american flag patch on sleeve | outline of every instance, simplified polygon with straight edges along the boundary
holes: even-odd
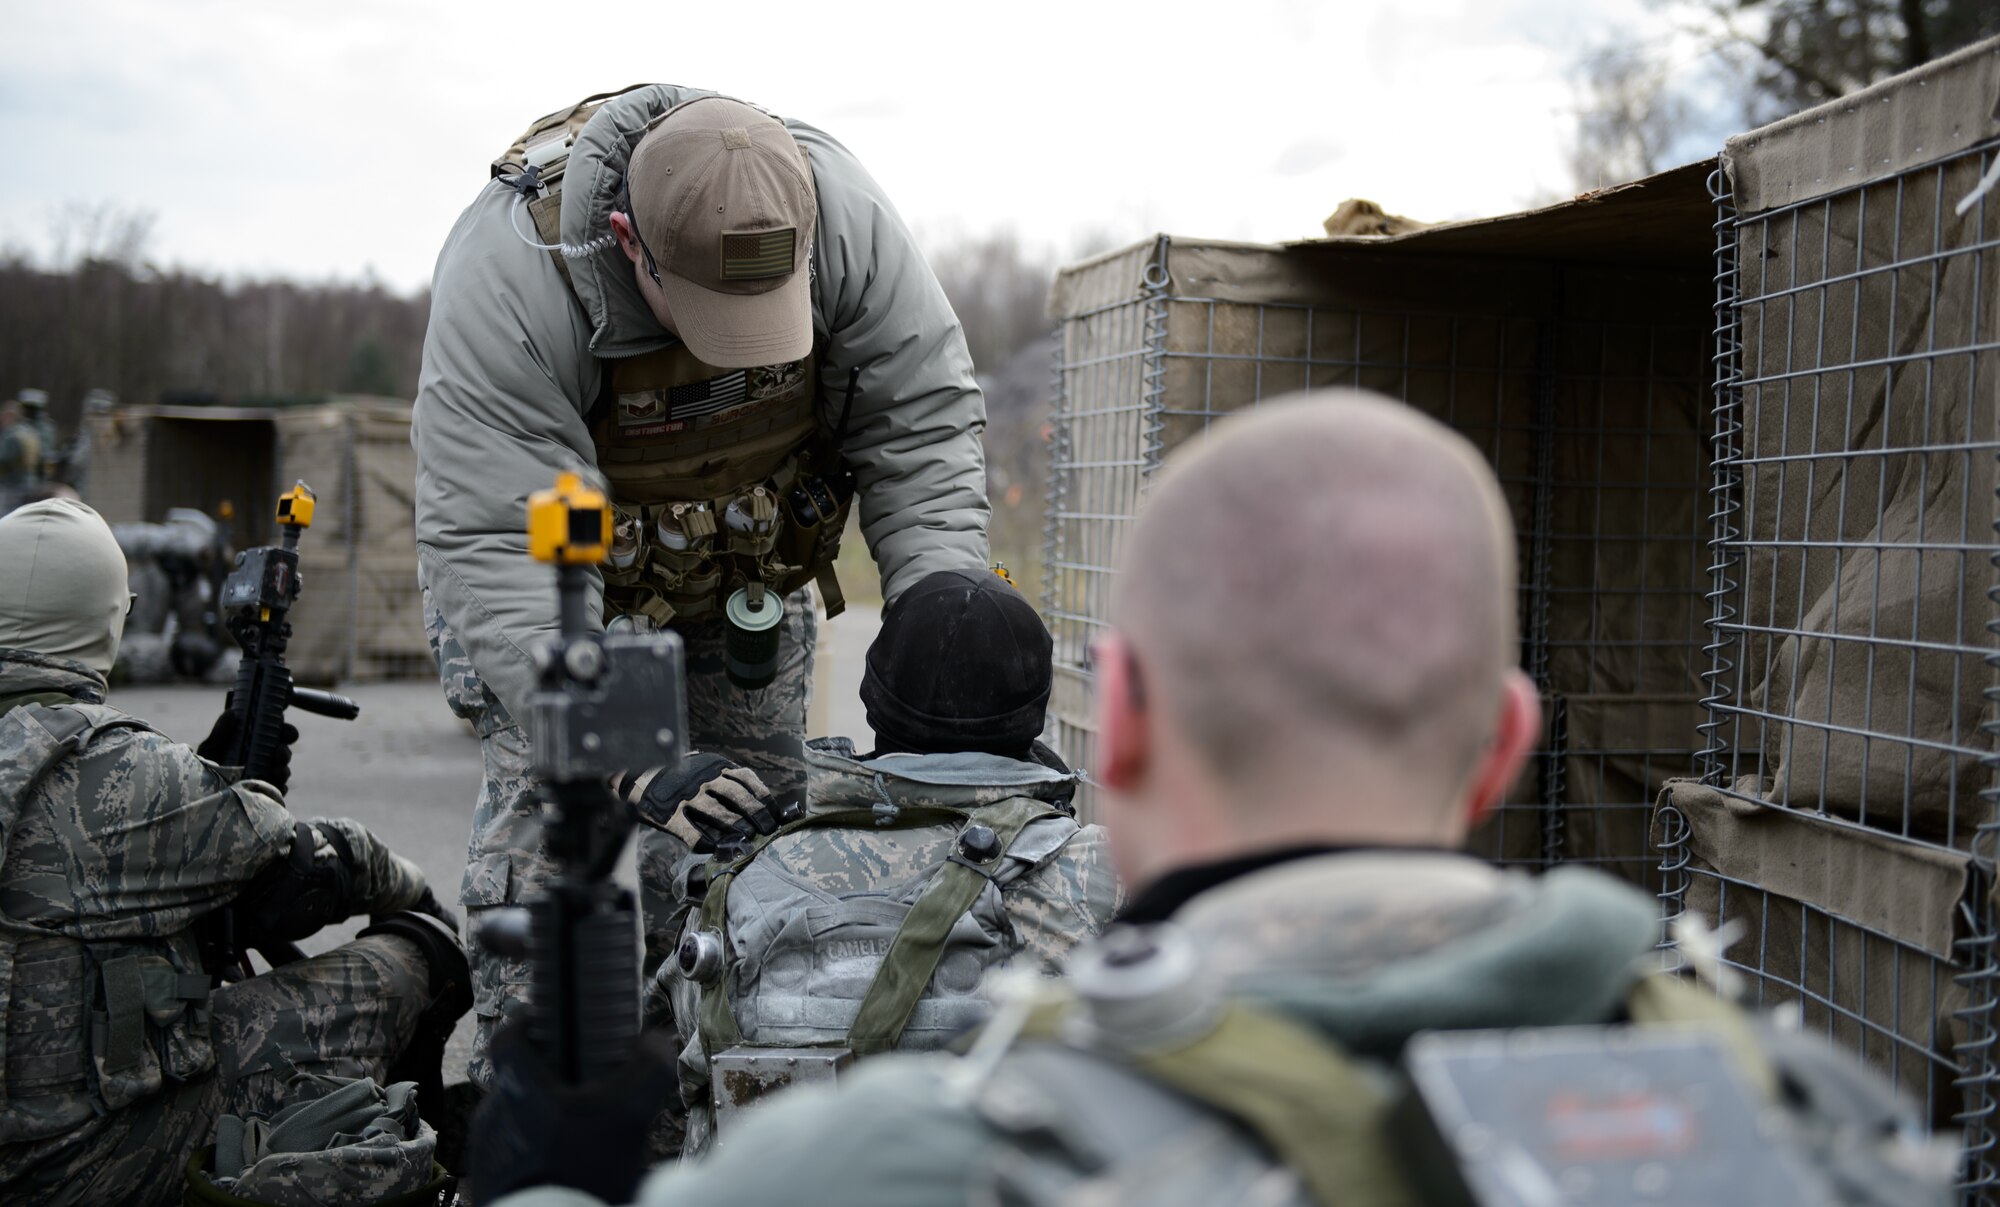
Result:
[[[757,279],[788,275],[793,271],[796,228],[788,228],[767,231],[724,233],[721,243],[721,278],[725,280]]]

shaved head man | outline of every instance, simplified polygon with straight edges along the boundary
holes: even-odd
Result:
[[[1388,1124],[1407,1046],[1422,1033],[1729,1019],[1751,1078],[1787,1077],[1787,1097],[1736,1106],[1804,1120],[1802,1145],[1857,1133],[1825,1124],[1854,1104],[1815,1101],[1780,1053],[1762,1053],[1734,1007],[1669,976],[1648,973],[1660,935],[1657,901],[1594,870],[1561,866],[1533,879],[1453,851],[1515,779],[1539,730],[1535,690],[1517,667],[1513,527],[1492,470],[1464,439],[1392,400],[1323,390],[1232,417],[1173,456],[1127,536],[1108,629],[1094,647],[1098,778],[1116,863],[1135,889],[1117,928],[1074,951],[1063,982],[995,986],[996,1016],[959,1057],[888,1056],[865,1063],[831,1089],[791,1090],[749,1116],[709,1160],[656,1175],[640,1191],[647,1207],[773,1203],[810,1198],[816,1207],[913,1207],[962,1203],[1200,1205],[1255,1202],[1273,1207],[1470,1201],[1435,1189],[1451,1163],[1443,1147],[1418,1161],[1396,1143]],[[1558,1184],[1530,1153],[1544,1115],[1525,1090],[1507,1119],[1481,1114],[1520,1185]],[[1901,1173],[1854,1196],[1782,1181],[1778,1202],[1943,1203],[1946,1178]],[[616,1119],[621,1101],[610,1086],[571,1118]],[[584,1201],[547,1189],[501,1200],[509,1207]],[[1845,1062],[1837,1081],[1846,1095],[1862,1084]],[[1742,1159],[1701,1149],[1687,1164]],[[1730,1087],[1710,1084],[1705,1103],[1722,1103]],[[1810,1060],[1847,1062],[1820,1044]],[[1827,1165],[1817,1150],[1792,1169]]]
[[[1118,865],[1131,883],[1143,884],[1178,864],[1317,842],[1453,846],[1510,785],[1539,731],[1533,684],[1516,668],[1513,530],[1496,480],[1469,442],[1402,405],[1352,391],[1266,406],[1250,421],[1228,422],[1172,459],[1130,537],[1112,602],[1112,629],[1096,645],[1100,777]]]

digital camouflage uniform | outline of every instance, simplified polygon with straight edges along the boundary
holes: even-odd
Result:
[[[379,1077],[409,1041],[429,999],[430,970],[410,941],[382,934],[211,992],[196,949],[195,925],[291,847],[295,823],[266,785],[237,781],[187,748],[103,705],[104,679],[82,663],[0,649],[0,782],[0,894],[0,1002],[7,1046],[0,1060],[0,1200],[9,1203],[171,1203],[180,1198],[181,1168],[192,1150],[210,1141],[219,1114],[271,1113],[284,1103],[286,1082],[300,1072]],[[425,888],[413,866],[392,854],[355,822],[314,820],[312,826],[343,831],[356,851],[355,898],[361,909],[387,913],[413,905]],[[26,705],[79,704],[56,712],[90,718],[80,754],[58,754],[27,787],[27,767],[44,763],[45,714]]]
[[[628,395],[622,374],[683,353],[637,293],[632,265],[609,240],[608,215],[632,149],[653,117],[705,91],[650,84],[603,102],[567,149],[560,201],[559,239],[589,253],[562,262],[525,241],[524,193],[493,179],[460,217],[439,256],[411,435],[418,457],[415,503],[420,577],[447,697],[478,728],[487,753],[462,900],[470,915],[523,900],[546,872],[532,828],[521,720],[534,682],[531,651],[555,632],[555,594],[527,558],[523,503],[565,469],[579,469],[608,488],[614,504],[655,506],[749,488],[767,472],[782,496],[795,452],[770,448],[772,406],[783,409],[783,430],[829,446],[852,476],[859,521],[889,599],[934,569],[984,569],[988,560],[982,430],[985,412],[958,321],[893,206],[849,151],[824,133],[794,120],[785,123],[809,163],[819,207],[808,267],[815,345],[809,362],[769,366]],[[814,629],[803,591],[789,598],[779,680],[756,694],[731,689],[720,672],[720,626],[682,605],[689,658],[687,690],[693,745],[738,758],[778,791],[797,784]],[[521,999],[522,972],[475,948],[475,1082],[486,1082],[485,1047],[500,1016]],[[654,875],[677,855],[649,833],[640,851],[654,944],[665,935]],[[670,412],[685,389],[716,400],[740,384],[749,399],[722,411],[702,404],[687,418]],[[686,462],[700,480],[683,483],[660,467]],[[603,619],[602,593],[592,591],[590,618]],[[651,471],[640,494],[631,475]]]
[[[687,920],[688,934],[713,928],[728,952],[721,981],[697,985],[669,961],[656,972],[646,999],[649,1024],[674,1026],[681,1046],[680,1085],[688,1116],[685,1152],[700,1153],[710,1141],[709,1064],[715,1045],[852,1047],[859,1056],[883,1047],[923,1051],[942,1046],[987,1015],[984,977],[996,968],[1017,967],[1054,977],[1074,945],[1099,933],[1117,910],[1119,890],[1102,827],[1078,825],[1069,811],[1077,776],[1038,763],[979,753],[893,754],[860,761],[847,738],[809,742],[808,813],[727,874],[712,872],[706,907]],[[940,889],[946,874],[963,878],[966,895],[935,949],[916,944],[893,957],[916,969],[906,1022],[894,1006],[878,1015],[868,1004],[914,905]],[[964,832],[975,824],[993,829],[1001,852],[982,867],[951,862]],[[739,1037],[718,1038],[704,1017],[703,997],[725,991]]]
[[[427,633],[451,711],[473,725],[481,740],[484,779],[475,809],[461,898],[471,911],[530,898],[553,869],[542,850],[528,736],[484,683],[426,592],[424,613]],[[754,693],[734,688],[721,672],[722,636],[720,623],[684,626],[690,741],[698,750],[720,753],[757,770],[774,793],[802,796],[805,786],[802,734],[812,686],[812,637],[817,623],[810,597],[803,591],[787,602],[777,679]],[[662,831],[641,828],[637,841],[647,973],[678,943],[681,910],[675,896],[663,890],[689,852],[684,843]],[[529,962],[486,953],[474,965],[475,1044],[470,1076],[482,1086],[489,1074],[485,1055],[494,1027],[523,1002],[529,978]]]

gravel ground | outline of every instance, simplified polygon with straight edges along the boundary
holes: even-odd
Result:
[[[339,689],[361,703],[359,719],[344,722],[295,711],[290,716],[302,734],[294,752],[293,787],[287,802],[299,816],[348,816],[360,821],[400,853],[420,864],[445,901],[455,903],[463,865],[470,814],[481,780],[479,745],[470,728],[450,713],[435,681],[354,684]],[[880,625],[879,608],[851,604],[841,619],[822,623],[808,731],[813,734],[836,733],[871,742],[857,695],[865,650]],[[111,703],[191,745],[206,736],[223,701],[220,688],[128,686],[115,690]],[[456,1031],[446,1061],[446,1080],[460,1079],[469,1050],[471,1023],[469,1014]],[[359,921],[328,930],[301,945],[314,953],[346,940],[364,923]],[[635,882],[630,848],[619,875],[628,884]]]

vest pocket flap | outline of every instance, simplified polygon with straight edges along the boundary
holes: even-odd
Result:
[[[156,956],[140,957],[142,993],[146,1017],[157,1026],[165,1027],[178,1020],[189,1006],[204,1003],[209,995],[209,978],[203,974],[183,974],[167,959]]]
[[[1055,857],[1079,831],[1080,826],[1074,819],[1062,816],[1050,816],[1030,823],[1010,847],[1002,864],[994,873],[995,882],[1004,886],[1035,870]]]

